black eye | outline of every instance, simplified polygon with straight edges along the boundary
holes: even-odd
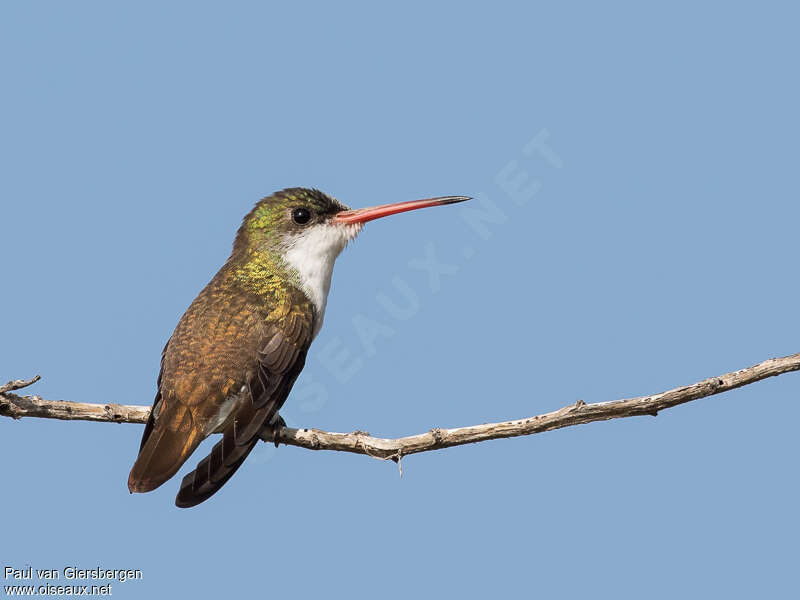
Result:
[[[305,208],[295,208],[292,212],[292,218],[295,223],[301,225],[308,223],[311,219],[311,215],[310,211]]]

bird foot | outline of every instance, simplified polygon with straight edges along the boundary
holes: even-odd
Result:
[[[276,448],[279,446],[279,433],[282,428],[286,427],[286,423],[284,419],[278,414],[272,419],[270,426],[272,430],[273,441]]]

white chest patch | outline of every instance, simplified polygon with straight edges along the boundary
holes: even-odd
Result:
[[[305,292],[316,308],[313,336],[315,337],[322,326],[335,260],[350,240],[356,236],[361,229],[361,224],[345,225],[316,224],[290,239],[284,255],[286,262],[298,274]]]

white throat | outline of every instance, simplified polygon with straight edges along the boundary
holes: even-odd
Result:
[[[336,259],[348,242],[356,236],[361,229],[361,225],[335,225],[324,223],[319,223],[292,237],[287,242],[287,248],[284,254],[285,261],[298,275],[304,291],[316,309],[313,334],[315,338],[321,327],[324,317],[334,264]]]

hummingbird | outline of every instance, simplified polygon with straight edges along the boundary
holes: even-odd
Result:
[[[438,197],[351,210],[331,196],[312,188],[287,188],[264,198],[246,215],[236,235],[230,257],[186,310],[163,349],[155,399],[142,436],[139,452],[128,478],[129,492],[150,492],[172,478],[204,439],[218,432],[223,437],[182,481],[176,499],[177,507],[192,507],[208,499],[222,487],[239,468],[258,441],[263,427],[277,429],[285,425],[278,413],[303,368],[310,345],[322,327],[335,259],[368,221],[411,210],[460,202],[470,199],[463,196]]]

